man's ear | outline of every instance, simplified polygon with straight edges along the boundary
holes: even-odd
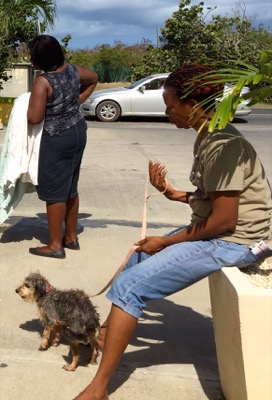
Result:
[[[194,111],[199,105],[199,104],[196,100],[192,99],[191,98],[188,102],[188,103],[192,108]]]

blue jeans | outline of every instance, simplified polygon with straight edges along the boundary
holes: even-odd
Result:
[[[249,246],[216,239],[211,240],[203,240],[191,242],[184,242],[169,246],[152,256],[145,253],[133,253],[125,268],[121,274],[117,276],[112,284],[111,288],[107,294],[107,298],[115,305],[136,318],[140,317],[143,310],[146,306],[145,302],[149,300],[163,298],[181,290],[206,277],[223,267],[232,267],[230,266],[244,267],[258,261],[258,259],[250,250]],[[170,235],[180,230],[185,228],[182,228],[170,233]]]

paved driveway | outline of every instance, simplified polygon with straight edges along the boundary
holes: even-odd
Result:
[[[41,332],[36,307],[25,303],[13,291],[30,271],[40,270],[54,286],[61,288],[81,288],[91,294],[101,289],[122,261],[131,246],[140,237],[144,189],[149,159],[160,160],[167,165],[169,172],[168,179],[178,188],[191,189],[188,180],[192,159],[192,146],[196,135],[193,130],[178,130],[167,122],[119,122],[112,125],[89,121],[88,142],[82,165],[80,184],[80,204],[79,237],[82,250],[78,252],[68,251],[66,260],[50,260],[28,254],[28,248],[47,241],[46,217],[44,204],[33,194],[26,195],[15,211],[1,228],[0,251],[1,295],[0,310],[1,354],[0,371],[1,377],[0,398],[26,400],[30,398],[70,400],[89,382],[96,370],[95,366],[87,366],[88,349],[82,345],[82,358],[76,372],[66,372],[62,368],[68,353],[68,345],[63,341],[59,347],[43,352],[37,350]],[[150,303],[140,322],[136,333],[112,379],[110,390],[110,399],[127,400],[186,400],[223,399],[218,375],[207,279],[164,300]],[[171,202],[159,195],[150,198],[148,205],[148,234],[160,235],[188,221],[190,212],[187,206]],[[272,175],[271,154],[272,136],[269,126],[251,125],[248,117],[248,123],[238,124],[242,131],[257,148],[271,179]],[[103,320],[106,316],[110,305],[103,294],[94,299]],[[4,135],[0,133],[1,141]]]

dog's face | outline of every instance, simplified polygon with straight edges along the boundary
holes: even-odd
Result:
[[[41,274],[37,273],[32,273],[27,277],[26,277],[22,285],[18,287],[15,291],[16,293],[20,295],[23,300],[27,302],[36,302],[38,301],[40,297],[44,296],[46,293],[46,289],[49,284],[48,282]]]

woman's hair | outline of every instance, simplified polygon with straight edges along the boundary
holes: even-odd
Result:
[[[53,71],[63,65],[64,61],[64,55],[61,46],[58,41],[54,37],[47,35],[37,35],[32,41],[29,46],[30,51],[30,55],[31,61],[34,67],[38,68],[44,71]]]
[[[215,100],[216,96],[220,97],[224,88],[224,83],[211,82],[211,78],[204,75],[210,72],[215,72],[214,68],[210,66],[204,65],[191,64],[186,66],[181,67],[171,73],[166,80],[164,84],[165,88],[171,87],[175,89],[177,97],[183,102],[193,99],[199,103],[209,98],[210,97],[209,101],[204,103],[202,108],[208,109],[212,109],[215,105]]]

